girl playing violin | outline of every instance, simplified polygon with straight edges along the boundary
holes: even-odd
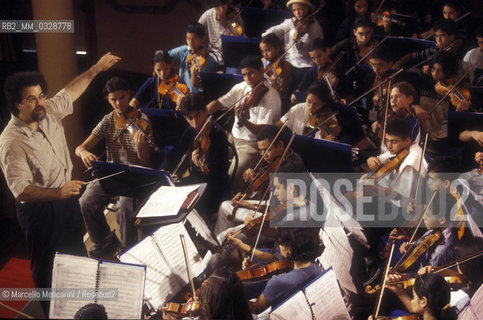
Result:
[[[262,38],[260,44],[260,50],[263,56],[262,60],[265,71],[265,77],[272,86],[275,89],[280,93],[282,101],[282,110],[284,106],[288,106],[288,98],[291,76],[291,66],[285,59],[281,57],[283,53],[283,44],[275,34],[271,33]]]
[[[308,0],[291,0],[287,2],[287,8],[292,11],[295,19],[286,19],[280,24],[270,28],[261,35],[263,37],[273,32],[284,44],[284,49],[287,53],[287,62],[293,66],[292,75],[294,83],[298,83],[307,69],[311,67],[311,61],[308,52],[310,42],[316,38],[323,38],[323,34],[319,23],[312,18],[313,6],[312,2]]]
[[[150,161],[150,148],[146,138],[151,136],[151,126],[148,117],[129,106],[131,92],[129,86],[125,80],[116,77],[109,79],[104,88],[104,93],[113,111],[105,116],[94,129],[89,137],[80,145],[76,148],[75,153],[81,159],[87,168],[91,167],[91,160],[98,160],[97,156],[90,152],[101,140],[105,140],[107,157],[107,161],[112,162],[148,166]],[[98,181],[89,184],[80,200],[81,211],[88,233],[95,246],[90,251],[90,256],[100,257],[114,253],[119,245],[117,238],[110,230],[103,213],[103,209],[111,197],[107,195]],[[134,243],[137,239],[137,231],[130,222],[134,218],[133,203],[133,198],[120,196],[116,206],[116,216],[120,226],[122,246],[126,247]],[[140,127],[145,126],[144,132],[140,130],[130,133],[130,129],[123,125],[134,121]]]
[[[228,157],[228,140],[223,128],[213,120],[208,120],[208,114],[202,94],[189,94],[180,100],[180,109],[189,125],[190,125],[183,133],[175,148],[173,157],[177,162],[185,152],[190,152],[187,158],[191,160],[185,163],[188,163],[189,176],[182,178],[182,184],[207,183],[203,198],[198,202],[197,207],[198,211],[203,215],[209,217],[209,215],[216,212],[222,200],[226,198],[229,184],[229,178],[227,173],[229,164]],[[195,137],[201,130],[203,130],[198,141],[194,141]]]
[[[435,274],[426,274],[416,278],[411,296],[403,287],[390,285],[386,287],[396,294],[409,312],[415,314],[419,315],[421,320],[457,320],[457,315],[455,309],[449,306],[450,298],[450,287],[449,285],[442,276]],[[378,317],[378,319],[388,319],[388,317]],[[372,320],[374,316],[370,316],[369,319]]]
[[[144,83],[138,90],[134,97],[130,101],[129,105],[135,108],[142,106],[145,107],[151,107],[167,109],[175,109],[179,92],[186,94],[190,91],[174,71],[172,64],[172,60],[167,51],[159,50],[154,53],[152,61],[153,65],[153,76],[147,79]]]

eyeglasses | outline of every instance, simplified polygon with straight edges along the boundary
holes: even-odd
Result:
[[[37,97],[33,96],[30,96],[22,100],[29,104],[36,104],[40,101],[42,101],[46,99],[46,94],[42,93]]]

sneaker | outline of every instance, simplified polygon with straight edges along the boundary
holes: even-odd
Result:
[[[117,237],[114,233],[114,230],[108,237],[104,243],[100,244],[94,244],[94,245],[89,252],[89,256],[95,258],[99,258],[112,257],[116,255],[118,251],[120,246],[120,242]]]

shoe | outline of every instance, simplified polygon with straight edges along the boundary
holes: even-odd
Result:
[[[116,255],[118,251],[120,246],[120,242],[116,235],[115,234],[113,230],[112,232],[108,237],[104,243],[100,244],[94,244],[94,245],[89,252],[89,256],[95,258],[99,258],[112,257]]]

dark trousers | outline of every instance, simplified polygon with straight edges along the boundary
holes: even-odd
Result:
[[[86,252],[83,240],[83,227],[78,198],[71,198],[69,199],[59,200],[48,202],[31,202],[22,204],[17,202],[16,206],[17,210],[17,218],[20,226],[26,237],[31,257],[31,269],[33,280],[37,288],[51,288],[53,262],[56,251],[57,252],[86,256]],[[42,303],[45,312],[48,314],[48,303]]]

